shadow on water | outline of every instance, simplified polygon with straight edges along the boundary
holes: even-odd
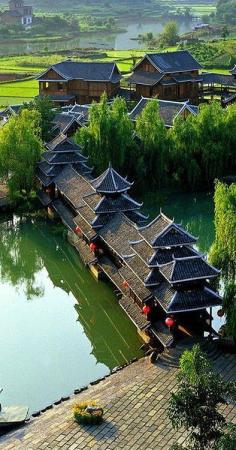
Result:
[[[82,263],[78,254],[61,234],[61,226],[57,227],[45,218],[31,218],[15,216],[0,222],[1,241],[0,246],[0,306],[1,310],[0,321],[0,339],[3,344],[0,348],[1,366],[0,375],[0,386],[4,387],[2,398],[2,404],[26,404],[30,406],[30,411],[42,408],[64,395],[68,395],[75,389],[83,386],[107,374],[114,367],[125,363],[136,357],[143,356],[139,348],[142,344],[133,325],[119,306],[110,286],[105,283],[96,281]]]

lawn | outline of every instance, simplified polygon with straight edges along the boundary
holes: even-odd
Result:
[[[24,81],[9,83],[4,83],[0,84],[0,106],[4,106],[12,104],[17,104],[29,101],[32,98],[38,94],[38,82],[35,80],[28,80]]]

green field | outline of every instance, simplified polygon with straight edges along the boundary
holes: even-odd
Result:
[[[5,106],[13,104],[17,104],[29,101],[35,96],[38,95],[38,82],[35,80],[28,80],[24,81],[9,83],[4,83],[0,84],[0,105]]]
[[[232,59],[236,53],[236,40],[232,40],[224,41],[220,41],[202,45],[196,44],[189,47],[189,49],[197,59],[205,66],[205,70],[223,73],[228,73]],[[52,64],[56,63],[68,57],[68,56],[57,54],[52,54],[48,56],[27,55],[14,57],[4,57],[0,58],[0,73],[21,73],[26,75],[30,74],[34,76],[43,71]],[[24,81],[0,83],[0,106],[21,103],[30,99],[38,94],[38,82],[32,78],[28,80]],[[137,62],[148,50],[126,50],[124,51],[105,51],[107,56],[103,58],[98,57],[102,53],[94,50],[94,54],[98,54],[97,59],[93,57],[93,61],[116,61],[121,72],[126,76],[132,71],[133,64]],[[169,47],[161,51],[175,51],[177,47]],[[89,58],[83,58],[82,61],[89,61]],[[153,50],[153,52],[161,50],[159,49]],[[75,60],[79,60],[79,58],[72,58]]]

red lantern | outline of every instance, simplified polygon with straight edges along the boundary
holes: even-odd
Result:
[[[148,315],[151,311],[151,310],[150,306],[146,305],[142,308],[142,310],[143,314]]]
[[[165,320],[165,323],[168,328],[169,326],[169,328],[174,326],[174,322],[175,323],[173,318],[169,317],[168,316]]]
[[[217,312],[218,317],[223,317],[224,315],[224,310],[223,309],[219,309]]]
[[[75,231],[76,234],[80,234],[82,231],[80,227],[78,226],[76,226]]]
[[[97,247],[95,243],[91,243],[90,246],[89,245],[91,251],[95,252],[97,248]]]
[[[129,286],[128,282],[125,280],[124,279],[123,284],[122,282],[123,287],[128,288]]]

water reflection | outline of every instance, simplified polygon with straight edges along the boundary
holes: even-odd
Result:
[[[15,217],[4,218],[0,224],[1,237],[0,250],[0,358],[1,362],[0,375],[0,386],[4,388],[1,401],[5,404],[26,404],[30,406],[30,411],[44,407],[55,400],[92,381],[107,374],[109,370],[134,358],[142,356],[140,349],[142,342],[139,338],[135,328],[117,303],[114,295],[109,285],[95,280],[84,266],[77,253],[61,234],[61,225],[57,226],[44,218]]]
[[[43,265],[43,261],[39,253],[39,249],[35,246],[32,247],[27,232],[29,221],[26,217],[19,217],[13,216],[6,221],[0,223],[0,233],[1,237],[0,244],[0,276],[3,281],[8,283],[15,287],[16,289],[23,286],[24,292],[27,299],[31,299],[34,297],[43,296],[44,292],[43,286],[38,284],[36,280],[36,273],[42,269]]]
[[[150,218],[154,218],[159,212],[161,207],[163,212],[178,223],[180,223],[191,233],[198,238],[197,245],[198,250],[207,254],[214,240],[215,233],[214,226],[214,206],[212,194],[202,193],[191,194],[183,193],[174,194],[172,193],[163,192],[155,194],[149,193],[143,198],[146,211],[150,214]]]

